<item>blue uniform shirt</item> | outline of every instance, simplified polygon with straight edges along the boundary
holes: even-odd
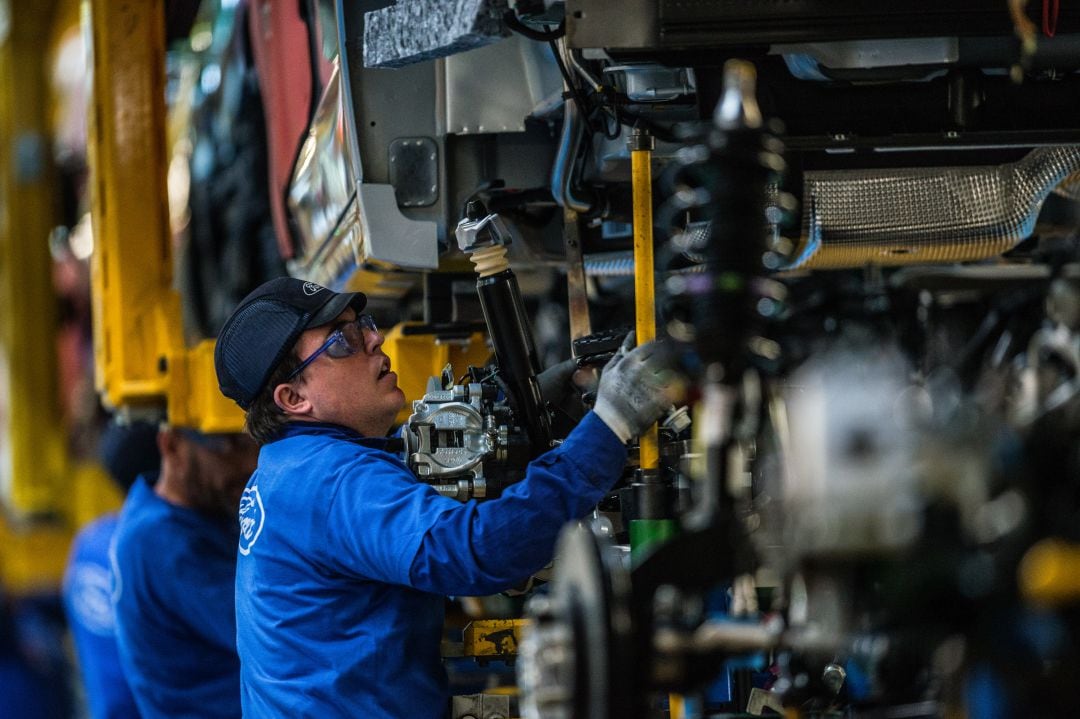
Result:
[[[215,521],[193,510],[167,503],[141,477],[130,491],[122,511],[113,546],[116,584],[113,596],[121,661],[143,717],[240,717],[239,664],[235,649],[234,587],[237,532],[232,522]]]
[[[113,583],[108,551],[118,520],[117,514],[108,514],[84,526],[74,539],[63,581],[63,604],[74,643],[89,712],[91,719],[138,719],[139,714],[121,666],[116,642],[114,614],[111,597]]]
[[[445,595],[483,595],[499,591],[527,577],[550,560],[557,535],[565,522],[586,515],[620,476],[627,450],[601,420],[589,413],[562,445],[532,462],[524,480],[509,487],[499,499],[461,504],[418,481],[400,459],[382,450],[383,441],[364,438],[337,425],[295,423],[287,426],[282,439],[262,446],[257,470],[247,485],[240,507],[241,533],[236,579],[237,632],[244,716],[253,719],[284,716],[438,718],[448,713],[446,678],[439,655]]]

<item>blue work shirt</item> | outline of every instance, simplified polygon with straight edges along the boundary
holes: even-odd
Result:
[[[116,612],[117,635],[122,663],[142,717],[240,717],[239,664],[235,648],[234,590],[237,534],[234,522],[217,520],[165,501],[140,477],[130,491],[122,511],[113,546],[113,565],[116,582],[113,601]]]
[[[111,601],[113,581],[109,558],[109,547],[118,523],[118,514],[107,514],[85,525],[74,539],[65,572],[62,590],[63,605],[74,644],[89,714],[92,719],[138,719],[139,714],[120,663],[115,632],[114,612]]]
[[[237,639],[241,663],[241,692],[245,717],[383,717],[436,719],[448,713],[447,679],[439,655],[445,595],[482,595],[500,591],[528,577],[550,560],[559,531],[566,522],[586,515],[618,479],[626,461],[626,448],[602,421],[590,412],[562,444],[531,463],[524,480],[509,487],[497,500],[461,503],[443,496],[416,478],[399,458],[382,450],[385,440],[367,439],[336,425],[297,423],[287,425],[282,438],[261,448],[257,470],[247,485],[240,507],[241,533],[236,581]]]

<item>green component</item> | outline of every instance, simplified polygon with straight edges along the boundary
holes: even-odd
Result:
[[[675,536],[679,532],[678,522],[674,519],[642,519],[640,520],[631,520],[629,528],[631,549],[631,561],[636,564],[653,550],[654,545],[658,545]]]

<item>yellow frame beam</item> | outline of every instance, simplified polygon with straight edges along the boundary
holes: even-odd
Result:
[[[92,107],[88,139],[95,252],[91,264],[97,387],[107,405],[124,411],[158,413],[164,408],[171,423],[211,431],[239,430],[244,420],[241,411],[219,393],[213,366],[213,340],[207,340],[192,349],[185,347],[179,295],[173,287],[173,258],[166,185],[165,25],[163,0],[86,0],[84,22],[88,19],[91,39]]]
[[[49,37],[55,3],[43,2],[15,9],[5,0],[1,9],[5,22],[0,39],[0,157],[5,158],[0,164],[0,306],[5,314],[0,326],[0,394],[4,398],[0,412],[0,493],[6,506],[19,516],[59,513],[67,475],[68,454],[59,401],[55,343],[57,320],[55,295],[52,286],[48,236],[56,220],[55,190],[49,142],[46,135],[49,79],[46,52],[42,38]]]

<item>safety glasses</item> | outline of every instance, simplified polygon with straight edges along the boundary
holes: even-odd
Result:
[[[323,353],[332,358],[339,359],[354,355],[363,350],[365,346],[364,329],[368,330],[374,333],[378,332],[377,326],[373,318],[366,314],[361,314],[353,321],[347,322],[330,334],[322,345],[305,359],[301,363],[284,381],[290,381],[300,374],[303,370]]]

